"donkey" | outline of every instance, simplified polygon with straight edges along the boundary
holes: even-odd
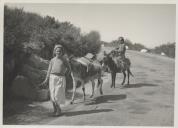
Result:
[[[109,69],[111,73],[111,80],[112,78],[111,88],[114,87],[115,89],[115,82],[116,74],[119,73],[123,73],[124,77],[123,81],[122,81],[121,85],[124,85],[126,77],[126,70],[127,72],[128,81],[127,83],[129,86],[129,81],[130,75],[133,76],[133,75],[130,70],[131,63],[129,59],[127,58],[124,59],[124,61],[113,55],[113,52],[110,52],[108,55],[105,51],[104,53],[104,57],[102,61],[103,65],[102,63],[104,69]]]
[[[88,70],[87,71],[87,67],[79,62],[80,61],[77,61],[78,58],[71,57],[70,59],[69,57],[69,63],[71,67],[71,73],[73,80],[73,93],[72,97],[71,104],[73,104],[76,91],[78,80],[81,84],[83,93],[83,99],[85,102],[85,84],[90,81],[91,81],[92,85],[92,93],[90,97],[92,98],[94,94],[95,82],[94,80],[97,79],[98,81],[97,89],[98,88],[99,88],[100,94],[103,95],[102,87],[103,81],[101,77],[102,77],[102,67],[100,63],[99,62],[97,63],[96,61],[92,63],[92,67]]]

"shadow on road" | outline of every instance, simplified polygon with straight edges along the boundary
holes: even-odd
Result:
[[[90,110],[80,111],[68,112],[63,114],[66,116],[73,116],[87,114],[97,113],[104,112],[109,112],[114,110],[110,109],[100,109],[98,110]]]
[[[25,105],[23,104],[23,107],[19,107],[19,106],[18,104],[18,107],[12,108],[15,106],[12,106],[10,115],[6,116],[3,115],[3,124],[8,125],[17,125],[22,124],[20,125],[26,124],[30,124],[34,123],[34,124],[42,120],[48,118],[46,119],[50,118],[45,115],[49,115],[49,110],[43,107],[38,106],[32,107],[31,107],[26,104]],[[22,104],[23,103],[20,103],[21,106]],[[7,112],[6,112],[6,113],[10,114]],[[19,110],[20,109],[22,110]]]
[[[126,99],[127,96],[124,94],[120,94],[122,95],[105,95],[97,97],[90,101],[92,102],[84,104],[87,105],[91,105],[103,103],[111,103],[111,101],[115,101],[119,100]]]
[[[122,89],[127,88],[137,88],[145,86],[151,87],[160,86],[156,84],[140,83],[135,83],[137,84],[124,85],[122,88]]]
[[[75,95],[75,100],[78,99],[82,99],[83,95],[84,94],[76,92]],[[71,99],[72,97],[73,92],[66,92],[66,99]]]

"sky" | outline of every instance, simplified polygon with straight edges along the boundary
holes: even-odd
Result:
[[[24,4],[10,4],[5,4],[10,7],[14,7],[23,8],[25,11],[38,13],[42,16],[48,15],[56,18],[59,22],[67,21],[71,22],[71,23],[80,28],[83,33],[87,33],[91,31],[91,30],[95,30],[99,32],[101,36],[101,40],[109,42],[118,39],[119,35],[130,40],[134,43],[139,43],[144,45],[149,48],[152,48],[168,42],[175,42],[176,38],[176,4],[66,4],[60,3],[54,4],[44,4],[40,3],[40,4],[35,3],[35,4],[30,3]]]

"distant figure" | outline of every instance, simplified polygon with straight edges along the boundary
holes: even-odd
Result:
[[[125,42],[123,37],[119,37],[119,43],[117,49],[116,47],[116,51],[118,55],[116,56],[118,56],[122,59],[126,59],[125,58],[126,47]]]
[[[65,96],[66,80],[65,76],[68,71],[70,71],[70,66],[67,60],[65,59],[64,54],[64,50],[62,46],[58,44],[59,45],[55,45],[53,52],[54,58],[52,58],[49,64],[48,71],[46,77],[46,79],[40,85],[40,86],[44,86],[45,85],[49,82],[50,98],[53,105],[54,111],[54,116],[59,116],[61,115],[61,111],[60,104],[64,104],[65,102]]]
[[[119,37],[118,41],[118,45],[115,49],[111,51],[111,55],[114,62],[119,65],[123,67],[124,66],[126,65],[129,66],[129,63],[127,63],[127,59],[129,59],[125,57],[126,49],[126,47],[125,42],[123,37]],[[123,69],[122,67],[121,69]]]

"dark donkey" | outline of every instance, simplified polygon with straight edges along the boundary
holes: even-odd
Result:
[[[124,78],[121,84],[124,85],[126,77],[126,72],[127,70],[128,82],[127,84],[129,85],[129,81],[130,75],[134,76],[133,75],[130,70],[131,63],[129,59],[127,58],[125,58],[124,62],[119,59],[119,58],[114,56],[113,53],[113,52],[108,53],[110,54],[104,53],[104,57],[102,63],[103,61],[103,68],[104,66],[106,70],[106,67],[109,68],[109,69],[111,73],[111,80],[112,78],[111,88],[114,87],[115,89],[115,82],[116,74],[119,73],[123,73],[124,77]]]
[[[88,72],[87,71],[87,67],[83,65],[79,62],[77,60],[78,58],[71,57],[70,56],[69,61],[71,68],[71,72],[73,80],[73,94],[71,103],[75,102],[74,101],[75,94],[77,86],[78,81],[80,82],[82,87],[83,93],[83,98],[85,102],[85,86],[84,86],[87,82],[91,81],[92,85],[92,93],[90,97],[93,97],[94,93],[95,81],[93,80],[97,79],[98,81],[98,86],[97,86],[99,89],[101,95],[103,94],[102,87],[103,81],[101,77],[102,77],[102,67],[100,63],[94,62],[93,62],[92,66]]]

